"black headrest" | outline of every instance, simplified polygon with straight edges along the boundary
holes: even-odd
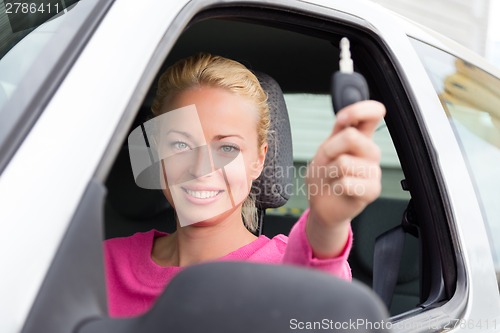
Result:
[[[261,209],[274,208],[284,205],[290,197],[292,186],[292,178],[293,156],[292,141],[290,125],[288,114],[282,90],[277,82],[267,74],[255,72],[259,80],[262,87],[268,96],[268,103],[270,111],[270,129],[268,139],[268,149],[263,171],[259,178],[253,182],[252,190],[256,197],[256,206]]]

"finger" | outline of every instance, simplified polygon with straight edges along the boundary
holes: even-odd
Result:
[[[309,180],[320,179],[335,180],[344,177],[371,178],[376,179],[380,178],[381,171],[378,163],[354,156],[346,154],[342,154],[332,162],[326,165],[319,165],[317,164],[311,165],[308,174]]]
[[[329,172],[328,176],[333,179],[335,178],[350,177],[378,179],[380,176],[381,172],[379,164],[369,160],[355,156],[346,154],[340,154],[328,167]]]
[[[320,147],[318,151],[316,161],[321,165],[325,165],[330,163],[342,154],[348,154],[367,159],[374,162],[379,163],[380,159],[380,148],[369,138],[353,127],[347,127],[336,135],[327,139]]]
[[[355,127],[362,133],[367,136],[371,137],[375,131],[380,121],[382,120],[386,113],[384,105],[379,102],[370,100],[352,104],[340,110],[337,116],[335,125],[332,134],[334,135],[346,127],[350,126]]]
[[[380,179],[369,179],[354,177],[344,177],[339,179],[332,184],[332,189],[335,195],[342,195],[351,199],[357,200],[365,205],[375,200],[380,195],[381,189],[381,183]]]

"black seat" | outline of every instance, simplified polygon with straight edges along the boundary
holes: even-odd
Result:
[[[405,199],[401,199],[379,198],[365,208],[365,210],[352,220],[352,227],[355,239],[349,260],[354,278],[361,281],[369,286],[372,286],[373,274],[373,260],[375,241],[377,237],[388,230],[401,224],[403,214],[408,205],[409,201]],[[400,265],[397,283],[390,308],[391,315],[399,314],[414,308],[419,304],[419,299],[420,292],[419,279],[420,275],[419,268],[419,248],[418,239],[406,233],[402,257]]]
[[[124,146],[120,151],[111,170],[106,183],[108,191],[105,204],[105,238],[123,237],[132,235],[137,232],[142,232],[154,229],[170,233],[175,231],[175,222],[174,211],[169,204],[161,190],[147,189],[142,188],[136,185],[132,171],[129,155],[128,147]]]
[[[138,232],[154,229],[171,233],[176,229],[174,212],[165,198],[161,190],[144,189],[136,185],[133,175],[127,143],[119,153],[106,182],[108,193],[105,208],[105,239],[116,237],[128,236]],[[263,73],[255,73],[268,96],[268,102],[270,110],[270,130],[268,138],[269,146],[263,171],[260,177],[253,183],[252,190],[256,198],[256,205],[262,218],[267,208],[276,208],[285,204],[290,197],[291,179],[291,169],[293,165],[291,132],[287,110],[282,91],[277,82],[269,76]],[[148,110],[144,109],[139,115],[133,128],[138,126],[147,119]],[[287,233],[287,225],[283,230]]]

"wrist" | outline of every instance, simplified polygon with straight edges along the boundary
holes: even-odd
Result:
[[[332,258],[338,256],[344,248],[347,241],[350,229],[350,219],[339,222],[326,221],[323,219],[319,219],[313,210],[310,210],[306,222],[306,235],[313,251],[314,257],[321,259]]]

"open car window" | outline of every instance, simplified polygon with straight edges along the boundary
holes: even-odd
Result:
[[[269,214],[293,215],[298,217],[307,207],[307,201],[304,184],[304,179],[308,162],[312,159],[317,148],[330,134],[335,121],[330,95],[324,94],[290,93],[284,95],[290,119],[294,152],[293,188],[290,199],[283,207],[269,210]],[[382,186],[381,198],[392,199],[409,200],[410,196],[408,192],[401,189],[401,181],[404,177],[396,150],[386,124],[383,120],[378,126],[374,135],[374,140],[381,150]]]
[[[165,34],[166,41],[155,51],[154,64],[149,67],[140,80],[146,85],[138,87],[131,99],[136,103],[124,116],[110,143],[110,151],[119,152],[115,155],[105,156],[98,174],[107,174],[106,184],[107,194],[104,204],[104,227],[106,241],[154,229],[167,232],[175,230],[175,211],[167,202],[161,186],[137,186],[137,176],[133,170],[137,165],[131,165],[130,142],[127,138],[141,137],[145,126],[152,117],[151,108],[159,76],[169,66],[178,60],[200,52],[218,54],[241,62],[253,70],[270,75],[280,84],[289,114],[294,151],[293,166],[293,184],[288,205],[266,212],[263,233],[269,237],[287,233],[307,206],[307,196],[302,189],[305,168],[320,142],[327,137],[335,121],[329,97],[331,74],[338,70],[339,40],[345,36],[350,37],[352,55],[357,71],[365,75],[370,89],[370,97],[385,104],[387,109],[386,119],[379,124],[375,138],[382,151],[382,196],[353,219],[352,226],[356,239],[349,260],[354,278],[371,287],[375,277],[385,275],[385,271],[375,274],[374,254],[377,237],[394,228],[400,227],[407,216],[412,215],[412,228],[420,231],[413,234],[405,233],[401,259],[397,259],[398,266],[386,265],[396,278],[387,303],[394,320],[412,320],[415,313],[425,312],[426,307],[451,299],[456,281],[455,268],[445,255],[454,252],[447,239],[445,220],[441,209],[435,175],[427,152],[414,117],[414,113],[397,68],[381,41],[366,31],[366,27],[325,19],[319,12],[317,16],[289,12],[279,7],[266,9],[243,6],[211,8],[193,18],[178,37],[174,43]],[[436,224],[440,226],[442,236],[435,233]],[[415,214],[408,213],[412,207],[416,208]],[[288,56],[300,52],[298,57]],[[146,169],[139,166],[140,172]]]
[[[222,18],[194,20],[179,38],[155,77],[157,79],[164,69],[179,59],[201,52],[223,55],[241,62],[253,70],[269,74],[279,83],[283,91],[291,127],[293,152],[293,169],[286,170],[291,173],[293,186],[286,189],[290,197],[285,205],[277,208],[267,209],[263,229],[265,235],[272,237],[278,234],[287,234],[308,205],[304,184],[305,171],[318,146],[330,133],[335,121],[329,89],[330,76],[338,68],[338,41],[346,34],[355,33],[349,30],[338,33],[315,32],[298,26],[292,30],[253,18]],[[402,183],[406,176],[387,121],[381,121],[374,136],[382,151],[382,195],[362,214],[355,218],[352,225],[356,240],[350,259],[354,277],[371,287],[373,276],[373,254],[376,237],[390,229],[401,224],[412,194]],[[158,189],[146,190],[137,185],[130,169],[129,147],[125,141],[107,179],[108,195],[105,212],[106,239],[130,235],[138,231],[146,231],[152,228],[168,232],[175,230],[175,213]],[[418,308],[423,299],[421,287],[420,246],[421,240],[407,234],[396,291],[392,297],[391,315],[399,315]],[[353,56],[360,71],[367,76],[373,98],[387,103],[390,121],[400,112],[392,100],[394,91],[388,84],[381,67],[371,72],[366,70],[376,63],[366,50],[374,44],[358,36],[354,40]],[[158,83],[154,81],[129,133],[137,132],[141,138],[151,116],[151,101]],[[283,57],[287,53],[299,48],[304,51],[297,58]],[[259,50],[266,47],[270,50],[264,58]],[[127,176],[124,172],[128,163],[129,169]],[[254,13],[251,6],[248,13]]]

